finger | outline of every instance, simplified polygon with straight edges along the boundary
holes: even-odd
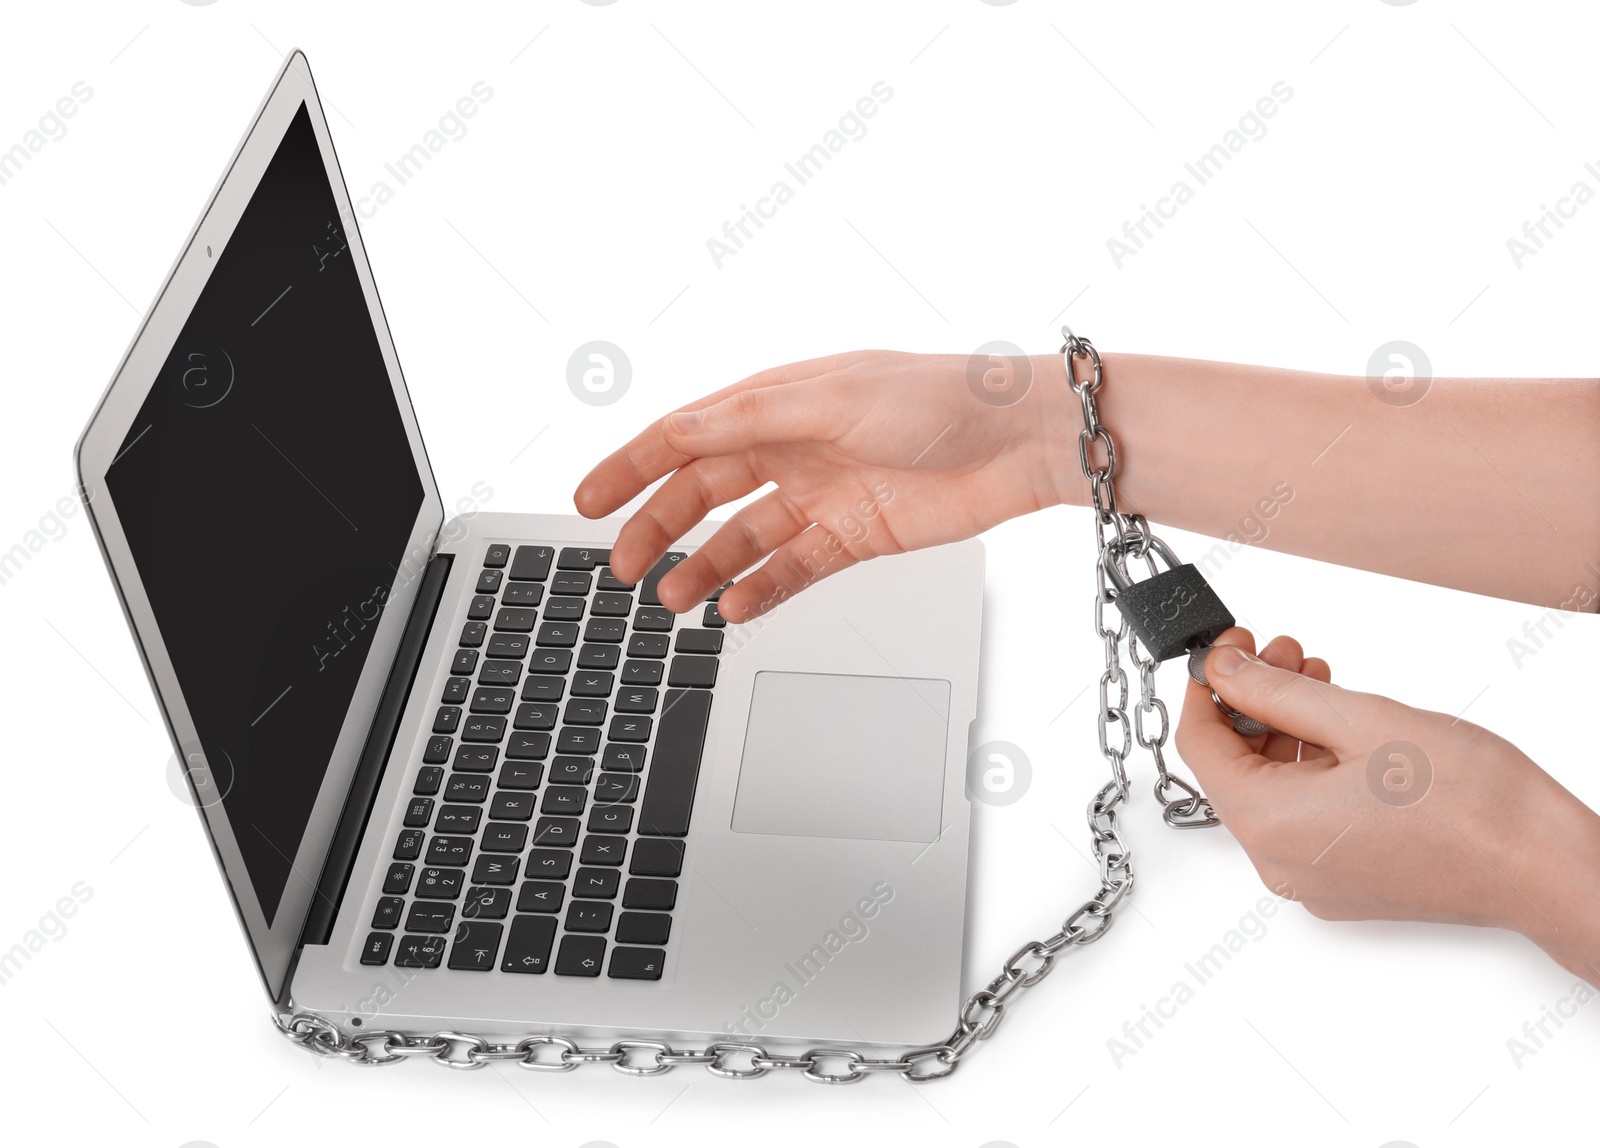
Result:
[[[703,601],[717,587],[735,578],[811,525],[811,519],[781,490],[774,490],[738,512],[717,530],[711,538],[662,579],[657,592],[664,606],[678,612],[686,611]]]
[[[1222,713],[1214,703],[1209,687],[1190,680],[1186,689],[1176,740],[1180,756],[1194,773],[1202,788],[1222,808],[1226,808],[1228,792],[1259,758],[1253,745],[1234,730],[1231,719]],[[1250,652],[1254,650],[1254,640],[1249,631],[1235,626],[1216,638],[1216,646],[1230,646]]]
[[[638,582],[676,541],[717,507],[748,495],[763,484],[745,457],[694,459],[673,474],[620,529],[612,549],[611,568],[618,578],[626,582]]]
[[[1303,660],[1300,670],[1302,674],[1324,683],[1331,683],[1331,669],[1328,662],[1320,658],[1311,658]]]
[[[687,462],[689,457],[666,440],[663,419],[656,421],[593,468],[580,483],[573,496],[579,513],[591,518],[604,517],[626,504],[656,480]],[[700,411],[744,392],[799,382],[847,367],[858,360],[861,352],[848,352],[769,368],[684,406],[681,411]]]
[[[1304,656],[1304,649],[1297,640],[1287,635],[1280,635],[1267,644],[1258,655],[1269,664],[1294,672],[1299,672]],[[1263,736],[1258,751],[1274,761],[1295,761],[1299,758],[1301,742],[1294,736],[1274,731]]]
[[[1370,695],[1344,690],[1329,683],[1241,655],[1238,651],[1220,648],[1208,655],[1205,670],[1211,685],[1229,706],[1300,740],[1333,749],[1344,747],[1358,724],[1380,717],[1387,700]]]
[[[856,564],[859,560],[832,531],[820,525],[812,525],[776,550],[760,568],[725,591],[719,599],[719,610],[730,623],[743,623],[770,611],[823,578]]]

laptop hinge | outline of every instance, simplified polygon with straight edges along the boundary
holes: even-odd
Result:
[[[301,946],[328,942],[394,741],[451,568],[452,555],[436,555],[428,564],[375,715],[336,830],[300,940]]]

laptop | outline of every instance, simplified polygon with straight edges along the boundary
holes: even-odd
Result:
[[[660,607],[654,584],[715,527],[694,529],[638,584],[621,583],[607,564],[619,520],[484,511],[467,497],[446,517],[305,55],[293,52],[278,75],[81,437],[76,464],[94,528],[263,985],[277,1010],[314,1011],[349,1035],[379,1030],[810,1044],[897,1051],[945,1040],[961,1001],[969,819],[965,763],[977,699],[984,551],[973,541],[867,563],[824,581],[749,626],[728,626],[711,600],[677,616]],[[453,393],[474,404],[467,363]]]

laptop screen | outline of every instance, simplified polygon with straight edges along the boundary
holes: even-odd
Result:
[[[308,111],[303,103],[286,131],[106,475],[106,483],[206,757],[212,798],[221,802],[267,922],[271,925],[290,879],[315,881],[319,874],[291,872],[385,603],[395,584],[425,492],[360,280],[346,251],[340,217]]]

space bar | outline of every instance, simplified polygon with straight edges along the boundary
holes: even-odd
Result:
[[[639,819],[639,832],[644,835],[682,837],[687,832],[708,723],[711,698],[709,691],[697,689],[668,689],[658,727]]]

